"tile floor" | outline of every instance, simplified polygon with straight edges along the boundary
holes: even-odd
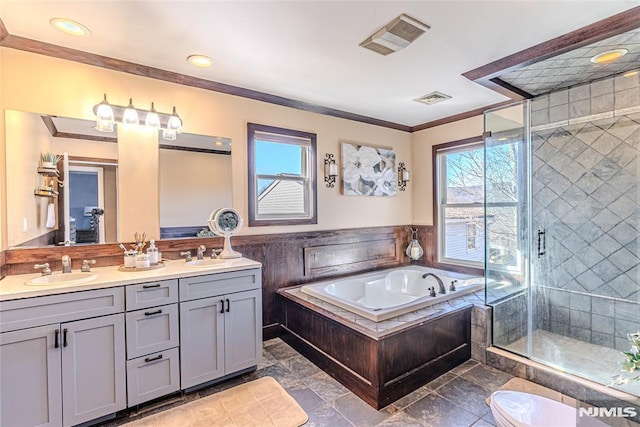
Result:
[[[114,427],[188,402],[229,388],[235,385],[267,375],[276,379],[308,414],[309,420],[305,426],[340,427],[393,427],[440,427],[483,427],[496,425],[485,401],[488,396],[509,380],[513,376],[472,360],[468,361],[378,412],[368,405],[281,340],[274,339],[264,342],[263,360],[256,371],[190,394],[163,401],[149,407],[142,407],[140,413],[104,425]]]

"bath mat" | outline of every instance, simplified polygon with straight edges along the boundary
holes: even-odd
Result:
[[[299,427],[308,420],[308,416],[292,397],[271,377],[267,376],[188,403],[126,424],[127,427],[140,427],[144,426],[165,427],[224,426],[243,427],[257,426],[292,427]]]

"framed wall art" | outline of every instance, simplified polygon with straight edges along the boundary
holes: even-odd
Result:
[[[342,160],[342,194],[349,196],[395,196],[397,189],[396,158],[395,150],[344,142],[341,144]]]

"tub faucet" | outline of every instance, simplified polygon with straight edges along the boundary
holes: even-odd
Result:
[[[71,273],[71,259],[68,255],[64,255],[63,257],[62,255],[62,273]]]
[[[442,280],[437,276],[433,273],[429,272],[422,274],[422,278],[425,279],[430,276],[434,278],[437,282],[439,287],[439,292],[440,294],[444,294],[446,293],[444,284]]]
[[[197,250],[197,259],[199,260],[203,260],[204,258],[204,254],[206,250],[206,248],[204,245],[200,245]]]

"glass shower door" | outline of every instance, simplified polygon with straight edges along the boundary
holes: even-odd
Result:
[[[530,294],[528,290],[528,265],[530,238],[528,222],[528,185],[527,174],[528,152],[527,105],[524,101],[516,104],[487,111],[484,115],[485,169],[485,227],[486,245],[485,268],[486,285],[485,290],[485,303],[493,307],[493,345],[504,348],[525,356],[530,356],[530,336],[528,332],[531,328]]]

